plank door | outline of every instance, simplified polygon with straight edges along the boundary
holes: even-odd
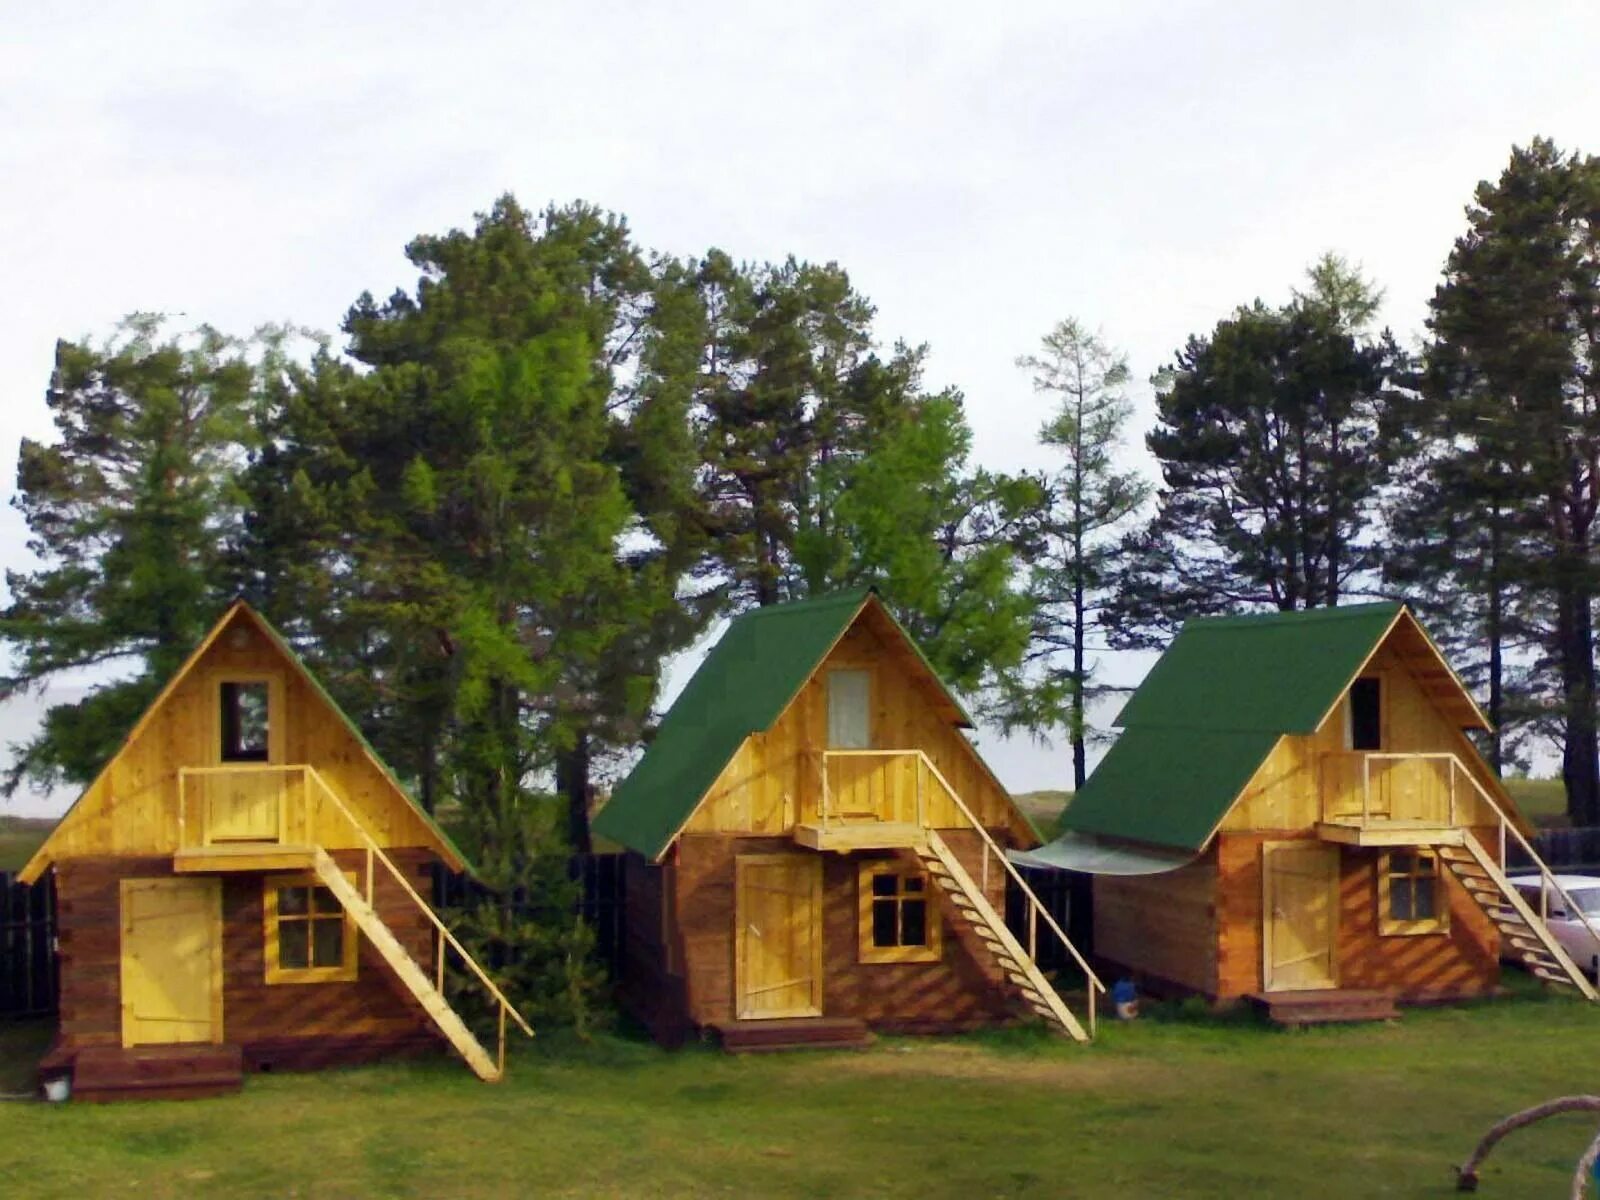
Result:
[[[222,971],[220,881],[214,878],[123,879],[121,887],[121,969],[122,1045],[127,1046],[222,1041]]]
[[[202,777],[207,806],[207,835],[210,842],[243,841],[280,842],[284,775],[276,771],[251,771]]]
[[[1337,986],[1336,956],[1339,853],[1337,848],[1317,843],[1295,842],[1264,845],[1264,962],[1263,985],[1266,991],[1323,989]]]
[[[740,856],[736,860],[736,1014],[741,1019],[783,1018],[821,1015],[822,998],[821,907],[821,859],[814,855],[798,854]]]

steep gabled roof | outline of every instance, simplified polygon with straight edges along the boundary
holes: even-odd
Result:
[[[1391,631],[1405,638],[1407,653],[1421,665],[1416,674],[1427,693],[1461,728],[1488,728],[1487,721],[1410,612],[1399,603],[1378,603],[1298,612],[1197,619],[1186,624],[1120,714],[1117,722],[1125,731],[1072,800],[1062,820],[1064,829],[1192,851],[1200,850],[1282,736],[1314,734]]]
[[[970,717],[871,588],[750,610],[733,620],[663,718],[645,754],[594,817],[594,832],[656,861],[668,847],[747,737],[772,727],[832,649],[865,610],[872,609],[894,627],[933,683],[953,724],[970,728]]]
[[[244,600],[233,602],[156,696],[90,785],[86,787],[18,875],[23,882],[33,882],[53,861],[52,845],[58,834],[68,826],[80,804],[107,775],[118,758],[131,746],[223,632],[236,617],[250,621],[301,677],[349,733],[366,756],[436,839],[434,848],[451,868],[471,870],[470,864],[436,821],[416,800],[276,628]]]

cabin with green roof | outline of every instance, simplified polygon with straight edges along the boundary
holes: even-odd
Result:
[[[58,902],[60,1033],[40,1068],[41,1078],[69,1077],[74,1096],[96,1100],[207,1095],[238,1088],[247,1070],[304,1069],[434,1049],[447,1043],[486,1081],[502,1075],[505,1024],[532,1031],[443,925],[427,901],[433,863],[466,869],[458,849],[406,790],[276,630],[244,601],[231,606],[167,684],[19,875],[30,883],[53,871]],[[499,1053],[487,1051],[445,998],[442,971],[452,954],[501,1013]]]
[[[1035,964],[1041,943],[1066,936],[1010,864],[1007,852],[1038,844],[1031,828],[968,737],[971,719],[879,597],[869,589],[761,608],[735,618],[668,711],[640,761],[596,814],[593,831],[627,849],[627,928],[622,987],[625,1002],[664,1042],[714,1032],[729,1049],[862,1042],[872,1030],[949,1032],[1035,1014],[1071,1038],[1090,1036],[1097,980],[1084,964],[1087,991],[1074,1011]],[[1004,920],[1008,880],[1021,898],[1027,924],[1019,937]]]
[[[1502,950],[1545,978],[1594,998],[1593,986],[1506,879],[1507,847],[1525,846],[1526,822],[1468,735],[1489,728],[1483,713],[1409,609],[1394,602],[1298,612],[1201,619],[1188,622],[1120,713],[1121,734],[1062,816],[1063,837],[1021,860],[1093,873],[1094,958],[1156,990],[1179,989],[1223,1000],[1258,995],[1277,1011],[1384,1015],[1398,1002],[1428,1002],[1482,995],[1497,987]]]

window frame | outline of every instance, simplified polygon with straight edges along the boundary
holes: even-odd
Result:
[[[1381,851],[1377,861],[1377,909],[1379,932],[1381,936],[1415,936],[1447,933],[1449,929],[1449,898],[1442,861],[1433,847],[1412,847]],[[1405,919],[1392,916],[1392,883],[1401,878],[1416,881],[1433,879],[1434,917]],[[1396,871],[1391,863],[1396,854],[1410,855],[1414,864],[1410,871]],[[1423,857],[1431,859],[1432,871],[1424,873],[1416,868]]]
[[[1387,742],[1386,733],[1387,686],[1381,674],[1369,673],[1360,676],[1352,682],[1345,695],[1345,750],[1356,753],[1382,753]],[[1377,729],[1377,740],[1374,746],[1358,746],[1356,742],[1356,730],[1354,696],[1357,685],[1369,684],[1376,689],[1377,701],[1376,723]]]
[[[351,914],[341,906],[342,930],[342,963],[333,967],[284,967],[280,965],[280,926],[282,919],[278,910],[279,889],[302,887],[327,889],[313,873],[304,873],[267,875],[263,881],[263,910],[265,982],[269,984],[298,984],[354,981],[358,976],[358,929]],[[308,926],[314,927],[316,917],[309,913],[304,919]],[[354,886],[357,874],[346,871],[346,877]],[[314,934],[308,931],[308,946],[314,945]],[[297,916],[288,919],[297,921],[303,919]]]
[[[825,747],[830,750],[869,750],[875,748],[877,730],[875,709],[878,687],[876,672],[870,664],[840,661],[829,665],[824,676],[823,730]],[[865,739],[862,745],[845,745],[834,741],[833,702],[833,677],[847,674],[863,677],[865,681]]]
[[[210,707],[210,764],[244,770],[284,764],[285,727],[284,682],[281,673],[270,670],[231,670],[224,669],[212,673],[209,683]],[[223,717],[224,685],[265,684],[267,691],[267,755],[265,759],[227,759],[223,757],[225,724]]]
[[[943,955],[942,935],[943,921],[936,899],[935,885],[930,876],[916,867],[889,860],[875,860],[861,863],[858,870],[858,960],[863,963],[924,963],[941,961]],[[874,944],[874,904],[884,899],[892,899],[896,905],[897,931],[900,927],[900,910],[907,900],[920,899],[924,905],[925,943],[884,947]],[[894,897],[875,895],[873,880],[882,875],[893,875],[897,881]],[[922,880],[921,893],[907,893],[904,882],[910,879]]]

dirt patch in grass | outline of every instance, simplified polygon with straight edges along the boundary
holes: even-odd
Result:
[[[1006,1052],[985,1041],[904,1039],[881,1042],[870,1051],[819,1054],[797,1069],[801,1079],[859,1077],[982,1081],[997,1084],[1023,1084],[1071,1091],[1090,1090],[1111,1085],[1139,1088],[1154,1087],[1172,1073],[1155,1063],[1130,1063],[1075,1044],[1030,1051]]]

